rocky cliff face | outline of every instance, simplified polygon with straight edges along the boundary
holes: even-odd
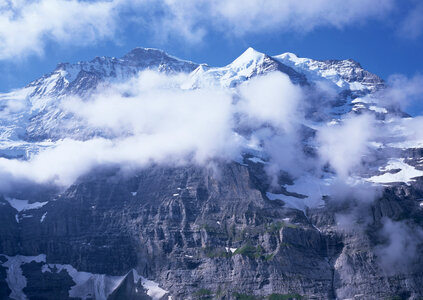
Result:
[[[175,299],[238,299],[247,295],[258,299],[273,296],[298,298],[302,296],[312,299],[379,299],[393,297],[418,299],[422,293],[423,279],[421,255],[405,273],[390,275],[380,268],[374,248],[382,242],[373,236],[384,217],[412,222],[416,226],[422,226],[423,214],[415,195],[423,192],[418,188],[414,190],[408,186],[399,186],[386,190],[385,195],[362,212],[369,215],[368,224],[361,228],[339,228],[335,222],[334,214],[350,208],[339,208],[329,203],[325,209],[311,209],[304,213],[298,210],[285,208],[282,201],[268,200],[262,187],[269,183],[260,176],[262,166],[252,163],[245,165],[233,163],[220,165],[220,173],[216,174],[211,170],[197,167],[169,168],[154,166],[126,178],[118,177],[111,171],[86,177],[63,193],[55,196],[42,208],[18,214],[19,224],[15,220],[16,213],[4,199],[0,206],[3,223],[0,248],[2,255],[2,294],[7,295],[8,288],[5,282],[8,261],[19,255],[32,258],[41,253],[46,254],[46,260],[41,262],[26,260],[19,267],[28,284],[21,290],[31,299],[31,295],[45,299],[66,299],[75,279],[69,270],[54,271],[55,264],[68,265],[79,271],[119,277],[121,288],[108,296],[112,299],[124,299],[119,293],[130,293],[130,299],[149,299],[148,294],[136,293],[133,278],[123,277],[132,269],[155,282]],[[45,271],[48,264],[52,271]]]
[[[313,197],[308,191],[314,183],[310,180],[298,190],[292,190],[296,179],[282,171],[275,177],[269,176],[267,156],[253,156],[249,151],[238,161],[213,160],[209,165],[187,164],[180,165],[151,163],[142,168],[123,170],[115,166],[101,166],[80,177],[69,187],[63,188],[26,182],[5,190],[0,199],[0,299],[284,299],[420,299],[423,295],[423,177],[381,185],[374,200],[361,203],[354,193],[345,192],[340,199],[321,192],[319,205],[295,205]],[[32,115],[27,111],[14,115],[29,122],[14,123],[7,119],[2,120],[9,132],[3,139],[2,157],[26,159],[24,155],[12,155],[17,148],[30,152],[29,146],[50,148],[51,139],[63,132],[52,119],[63,117],[57,107],[48,102],[68,94],[89,92],[100,83],[104,84],[148,68],[166,72],[191,72],[185,88],[198,89],[204,86],[234,87],[251,78],[270,72],[283,72],[296,84],[312,90],[318,77],[335,85],[343,110],[329,111],[322,119],[352,112],[360,102],[364,110],[372,112],[371,104],[359,100],[383,88],[384,82],[353,61],[315,61],[286,54],[273,58],[250,49],[231,64],[222,68],[212,68],[178,60],[156,50],[136,49],[122,58],[98,58],[88,63],[59,65],[58,70],[28,85],[25,103],[30,102]],[[366,170],[373,175],[398,174],[410,167],[421,170],[422,150],[415,146],[399,150],[391,147],[383,150],[407,159],[400,169]],[[317,130],[304,125],[302,145],[297,151],[309,158],[317,155],[310,142]],[[19,94],[2,95],[2,100],[8,101]],[[379,114],[388,115],[390,111],[379,109]],[[11,134],[23,131],[24,135]]]

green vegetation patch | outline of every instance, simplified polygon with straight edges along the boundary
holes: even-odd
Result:
[[[203,249],[206,256],[210,258],[227,258],[232,256],[232,253],[225,250],[226,249],[216,248],[207,247]]]
[[[266,225],[266,232],[273,233],[279,232],[282,228],[286,227],[287,228],[292,228],[294,229],[298,227],[296,225],[280,221],[276,221],[278,222],[271,223]]]
[[[247,294],[244,294],[235,292],[234,294],[233,292],[233,297],[238,300],[292,300],[305,299],[304,297],[296,293],[283,294],[279,294],[275,293],[270,295],[266,297],[259,296]]]
[[[272,294],[268,296],[268,300],[287,300],[300,299],[304,299],[304,297],[298,294],[294,293],[290,294]]]
[[[235,297],[235,299],[240,300],[258,300],[263,299],[258,297],[257,297],[253,295],[243,294],[235,292],[234,294],[233,292],[233,297]]]
[[[251,244],[248,243],[242,247],[237,249],[233,254],[234,255],[239,254],[254,259],[260,258],[264,258],[263,254],[264,250],[260,245],[256,247],[251,245]]]
[[[199,299],[209,299],[213,296],[213,292],[211,290],[203,288],[202,288],[196,292],[195,295]]]

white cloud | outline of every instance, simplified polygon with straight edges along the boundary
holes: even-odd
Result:
[[[362,23],[369,19],[386,17],[395,7],[396,0],[318,0],[314,1],[302,0],[251,0],[247,1],[239,0],[216,0],[212,1],[204,0],[162,0],[155,3],[164,13],[161,17],[155,20],[155,26],[160,29],[161,37],[168,37],[174,35],[180,36],[191,42],[201,41],[207,32],[213,30],[220,32],[232,38],[252,33],[261,33],[269,31],[286,31],[306,32],[322,26],[341,28],[353,24]]]
[[[340,124],[332,125],[321,129],[318,133],[317,139],[320,146],[319,149],[319,153],[323,163],[328,162],[334,169],[339,177],[345,180],[355,169],[360,166],[363,156],[368,153],[368,143],[375,135],[375,121],[373,116],[364,114],[357,116],[352,116],[346,119]]]
[[[289,31],[306,32],[321,26],[326,26],[338,28],[363,22],[369,19],[384,17],[392,11],[395,5],[395,0],[317,0],[311,2],[307,0],[251,0],[247,1],[235,0],[216,0],[212,1],[204,0],[109,0],[88,1],[78,0],[4,0],[0,4],[0,59],[7,59],[42,53],[49,40],[74,46],[89,45],[96,41],[114,38],[119,26],[122,30],[130,23],[138,22],[142,25],[138,27],[163,41],[177,37],[192,43],[200,43],[205,37],[211,31],[222,33],[232,38],[254,33],[273,31]]]
[[[423,101],[423,75],[416,75],[410,78],[403,75],[397,74],[389,77],[388,80],[388,88],[384,91],[382,91],[382,98],[384,102],[383,104],[392,104],[397,105],[403,109],[407,108],[411,104],[416,101]]]
[[[46,40],[52,40],[58,42],[63,42],[74,45],[88,45],[100,39],[112,37],[115,31],[117,14],[114,10],[117,5],[117,1],[103,1],[91,2],[75,0],[7,0],[0,3],[0,59],[7,59],[25,56],[29,54],[42,54],[46,45]]]
[[[241,114],[240,125],[254,129],[252,136],[252,140],[257,140],[262,146],[265,152],[269,157],[270,162],[266,167],[266,172],[276,180],[280,170],[283,170],[296,177],[301,175],[307,169],[309,169],[310,162],[302,151],[303,147],[301,141],[300,125],[304,120],[302,106],[305,100],[305,95],[302,89],[298,85],[293,85],[289,78],[286,74],[276,72],[263,77],[258,77],[242,85],[239,90],[239,95],[242,99],[236,104],[237,111]]]
[[[300,87],[292,84],[288,76],[282,73],[276,72],[264,77],[259,77],[241,86],[240,91],[240,95],[243,99],[238,106],[241,112],[246,112],[250,119],[250,123],[260,123],[267,122],[275,127],[284,129],[286,131],[290,131],[293,123],[298,123],[298,109],[300,104],[303,99],[303,93]]]
[[[385,88],[380,90],[376,93],[370,94],[365,97],[365,101],[377,103],[381,106],[390,108],[399,111],[399,110],[406,111],[409,109],[412,110],[413,106],[421,104],[423,101],[423,76],[419,74],[410,77],[400,74],[395,74],[390,76],[389,77]]]
[[[360,0],[319,0],[315,1],[301,0],[284,0],[286,1],[272,0],[262,1],[258,0],[244,1],[240,0],[226,1],[223,0],[219,1],[212,1],[211,7],[212,15],[217,21],[228,27],[232,28],[234,33],[239,34],[244,34],[250,32],[259,32],[263,30],[273,30],[275,29],[303,31],[308,31],[318,26],[333,26],[337,28],[363,21],[370,18],[383,16],[393,8],[394,4],[394,0],[378,0],[374,1]]]
[[[49,183],[60,185],[67,185],[71,184],[81,175],[87,172],[97,164],[101,163],[105,164],[111,160],[106,160],[105,153],[111,150],[113,146],[112,142],[104,139],[94,139],[85,142],[65,139],[59,142],[55,148],[51,148],[41,152],[28,161],[24,161],[13,159],[0,158],[0,172],[1,176],[4,180],[13,182],[26,181],[42,184]]]
[[[423,4],[419,3],[412,9],[408,12],[406,16],[400,24],[400,26],[398,30],[398,34],[403,38],[410,39],[415,39],[421,36],[423,32]]]
[[[385,272],[391,275],[400,273],[409,272],[412,265],[418,258],[417,246],[423,241],[423,232],[420,228],[415,226],[413,227],[402,221],[393,221],[387,218],[382,220],[383,226],[381,230],[380,235],[386,240],[386,244],[378,245],[375,250],[378,257],[378,261]]]
[[[180,88],[187,75],[170,76],[146,70],[127,82],[113,85],[100,91],[89,99],[70,98],[63,100],[61,106],[64,111],[72,113],[74,117],[66,120],[72,124],[60,124],[65,128],[87,129],[105,133],[106,138],[94,138],[83,141],[67,139],[58,142],[55,147],[40,152],[27,161],[0,158],[0,172],[3,178],[13,178],[17,181],[22,180],[39,183],[53,183],[63,186],[71,184],[80,176],[96,167],[105,166],[118,166],[124,168],[140,168],[152,163],[175,165],[190,163],[206,165],[215,160],[240,160],[243,149],[251,143],[250,139],[259,139],[270,151],[272,162],[283,168],[298,169],[298,165],[292,166],[298,154],[293,143],[298,141],[294,123],[300,121],[297,105],[302,96],[301,89],[293,85],[285,74],[271,74],[253,79],[240,87],[238,92],[230,89],[209,89],[185,90]],[[259,132],[262,127],[272,125],[273,131],[269,136]],[[238,134],[241,128],[255,132],[251,136]],[[290,157],[285,155],[278,161],[282,153],[290,153]]]

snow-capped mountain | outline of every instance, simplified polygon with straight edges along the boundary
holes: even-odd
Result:
[[[56,141],[67,138],[82,140],[98,137],[110,138],[113,134],[101,128],[87,126],[86,122],[75,117],[73,113],[63,109],[62,101],[75,97],[87,99],[99,89],[103,89],[110,85],[122,83],[136,77],[139,72],[150,70],[168,74],[186,74],[179,87],[184,90],[191,90],[207,88],[230,89],[236,93],[239,86],[255,77],[276,72],[280,72],[287,75],[292,83],[299,86],[307,93],[304,125],[315,129],[325,123],[337,122],[350,113],[360,113],[367,112],[375,115],[378,119],[383,120],[390,115],[398,115],[398,109],[391,106],[384,106],[372,97],[385,88],[383,80],[376,75],[364,70],[359,63],[349,60],[335,60],[321,61],[305,58],[300,58],[290,52],[273,57],[249,48],[231,63],[223,67],[212,67],[177,59],[160,50],[137,48],[120,58],[98,57],[88,62],[79,62],[75,64],[62,63],[51,73],[32,82],[25,87],[0,96],[3,108],[0,124],[1,132],[0,155],[7,157],[16,157],[27,158],[41,150],[54,146]],[[244,150],[253,153],[254,149]]]
[[[175,58],[160,50],[147,48],[136,48],[120,58],[110,57],[97,57],[88,62],[79,62],[75,64],[63,63],[59,64],[53,72],[40,78],[30,83],[27,87],[32,92],[28,95],[32,98],[51,97],[57,97],[62,95],[81,94],[93,89],[101,82],[108,81],[123,81],[132,77],[142,70],[148,69],[168,73],[173,73],[182,72],[189,73],[198,67],[197,64]]]
[[[299,86],[307,94],[304,100],[305,118],[302,125],[309,129],[304,139],[325,124],[338,123],[350,113],[369,113],[374,115],[382,124],[392,116],[403,116],[401,111],[391,105],[385,106],[377,101],[377,93],[386,88],[383,80],[376,75],[365,70],[354,60],[334,60],[320,61],[307,58],[300,58],[290,52],[273,57],[249,48],[231,63],[223,67],[212,67],[177,59],[160,50],[137,48],[120,58],[98,57],[88,62],[79,62],[75,64],[60,64],[52,73],[32,82],[23,88],[0,96],[4,108],[0,125],[2,129],[0,148],[0,155],[11,158],[16,157],[27,159],[33,154],[50,147],[54,147],[58,141],[68,138],[75,140],[86,140],[94,137],[115,138],[114,134],[102,128],[87,125],[85,120],[79,119],[71,112],[65,110],[62,101],[77,97],[87,99],[99,89],[104,89],[111,85],[127,82],[143,71],[150,70],[168,74],[186,74],[180,85],[181,90],[212,89],[229,89],[237,93],[240,86],[252,78],[276,72],[286,74],[292,83]],[[374,142],[374,151],[389,151],[397,148],[389,140],[383,139]],[[262,159],[267,156],[262,147],[245,146],[244,152]],[[242,137],[248,139],[249,135],[243,136],[242,132],[247,132],[255,129],[247,128],[236,128]],[[376,169],[386,167],[387,161],[381,161],[371,167]],[[294,190],[290,187],[292,191],[301,195],[301,188]],[[396,160],[401,158],[396,155],[389,158]],[[373,170],[368,176],[377,174]]]
[[[284,53],[273,58],[291,67],[297,71],[305,74],[312,81],[325,79],[331,82],[341,89],[348,90],[356,93],[360,91],[364,94],[366,92],[372,92],[376,91],[384,86],[383,80],[376,75],[369,72],[361,67],[361,65],[353,60],[349,59],[345,60],[332,60],[320,61],[307,58],[300,58],[292,53]]]
[[[224,67],[211,67],[181,60],[170,56],[161,50],[136,48],[121,58],[98,57],[88,62],[79,62],[75,64],[62,63],[51,73],[40,78],[28,84],[25,88],[0,95],[0,99],[7,108],[7,113],[1,121],[3,141],[9,140],[18,141],[35,141],[39,142],[48,139],[60,139],[70,135],[75,136],[63,128],[64,124],[59,121],[70,117],[57,107],[61,98],[77,95],[82,96],[93,92],[100,85],[123,82],[134,76],[139,72],[145,70],[152,70],[168,73],[190,73],[188,80],[183,84],[184,88],[196,88],[216,86],[233,88],[253,77],[276,71],[287,74],[293,83],[305,86],[312,85],[320,81],[328,82],[335,87],[340,97],[332,107],[335,113],[346,113],[353,109],[364,107],[363,103],[357,100],[357,96],[364,96],[383,87],[383,81],[378,77],[362,69],[359,64],[349,60],[343,61],[316,61],[309,59],[301,59],[291,54],[284,54],[272,57],[250,48],[230,64]],[[9,110],[8,103],[13,103],[13,111]]]
[[[188,73],[197,68],[197,64],[172,57],[160,50],[147,48],[136,48],[121,58],[107,57],[98,57],[88,62],[79,62],[75,64],[60,63],[54,71],[30,83],[26,87],[4,94],[0,94],[1,104],[4,108],[0,123],[2,144],[0,148],[5,157],[25,157],[38,148],[52,143],[44,140],[59,139],[71,135],[80,129],[78,124],[68,130],[64,126],[62,120],[70,117],[58,107],[62,98],[75,95],[86,96],[94,91],[101,84],[109,84],[115,82],[122,82],[131,78],[143,70],[152,70],[169,74],[182,72]],[[90,134],[102,134],[97,131]]]
[[[228,66],[216,67],[181,60],[156,49],[137,48],[120,58],[98,57],[88,62],[59,64],[55,70],[22,88],[0,95],[0,173],[3,177],[0,199],[0,299],[94,299],[98,300],[145,299],[351,299],[419,299],[423,294],[422,256],[423,250],[423,137],[416,128],[418,123],[389,102],[380,101],[381,92],[389,88],[382,79],[364,69],[354,60],[315,60],[288,53],[271,56],[249,48]],[[410,254],[380,258],[394,248]],[[59,173],[47,173],[53,169],[64,170],[65,184],[59,184]],[[88,108],[91,119],[82,118]],[[144,157],[143,150],[153,155]],[[218,158],[207,156],[210,151]],[[143,84],[152,89],[143,90]]]
[[[191,73],[190,78],[186,85],[194,88],[210,86],[227,87],[235,87],[239,84],[255,76],[262,75],[270,72],[279,71],[287,74],[293,83],[304,85],[308,84],[307,80],[305,75],[265,54],[259,52],[249,47],[247,50],[231,63],[224,67],[215,68],[201,65]]]

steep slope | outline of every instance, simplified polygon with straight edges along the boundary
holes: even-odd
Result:
[[[2,141],[1,150],[2,155],[8,157],[27,157],[29,153],[50,145],[50,141],[68,137],[82,140],[94,136],[106,136],[105,132],[88,129],[85,124],[77,122],[70,113],[62,110],[61,103],[62,99],[76,96],[86,98],[100,86],[126,81],[144,70],[152,70],[172,74],[180,72],[191,74],[182,87],[186,89],[210,87],[233,88],[253,77],[273,72],[281,72],[288,75],[292,82],[309,88],[309,118],[320,122],[338,118],[351,111],[372,110],[383,118],[386,113],[393,111],[389,108],[379,107],[361,98],[383,87],[383,80],[364,70],[356,63],[349,61],[320,62],[307,59],[288,59],[291,55],[284,54],[273,58],[250,48],[230,64],[224,67],[211,67],[177,59],[160,50],[137,48],[121,58],[98,57],[89,62],[79,62],[75,64],[60,64],[52,73],[32,82],[25,88],[1,95],[0,98],[3,108],[0,124],[2,131],[0,137]],[[317,83],[327,81],[336,87],[335,92],[338,96],[327,102],[327,95],[316,91],[319,87]]]
[[[359,63],[351,59],[343,60],[330,60],[322,61],[305,58],[300,58],[292,53],[282,53],[284,54],[273,56],[273,58],[291,67],[299,72],[305,73],[310,80],[317,79],[325,79],[331,82],[340,88],[346,90],[350,90],[354,92],[363,91],[368,91],[373,92],[383,87],[384,83],[383,80],[376,75],[364,70]]]
[[[55,279],[69,286],[85,284],[84,289],[77,293],[77,287],[72,295],[87,295],[89,290],[98,290],[95,299],[106,299],[98,295],[110,295],[110,287],[95,281],[85,283],[76,277],[76,272],[100,276],[105,280],[121,280],[126,273],[133,268],[159,285],[161,290],[168,291],[173,299],[197,299],[201,297],[221,299],[241,299],[246,296],[261,299],[271,295],[282,297],[290,295],[306,296],[313,299],[355,298],[360,299],[379,299],[387,297],[403,297],[417,299],[422,293],[423,277],[420,260],[403,275],[386,275],[379,267],[374,250],[375,238],[359,230],[339,231],[334,220],[335,211],[314,209],[309,210],[306,217],[302,211],[285,207],[283,201],[271,201],[264,196],[264,190],[253,183],[270,184],[259,177],[261,166],[250,162],[248,166],[233,164],[222,166],[218,179],[209,171],[199,168],[150,168],[127,180],[116,180],[108,174],[86,178],[43,207],[27,211],[18,223],[13,223],[15,211],[4,203],[0,205],[2,217],[10,219],[0,237],[3,264],[7,268],[7,262],[14,260],[17,254],[25,255],[25,261],[19,265],[28,284],[21,284],[23,293],[37,295],[35,287],[41,285],[40,276],[61,274],[62,278]],[[422,220],[423,211],[418,209],[415,197],[422,190],[412,191],[406,185],[387,191],[385,198],[367,210],[376,212],[370,223],[373,227],[381,226],[382,218],[389,216],[396,219]],[[30,267],[29,263],[40,253],[45,254],[43,262]],[[411,195],[405,197],[399,193],[402,189]],[[53,281],[44,288],[53,290]],[[11,278],[5,280],[11,284]]]
[[[140,71],[151,70],[170,74],[183,72],[188,73],[194,70],[198,65],[194,63],[175,58],[160,50],[145,48],[136,48],[121,58],[97,57],[91,61],[73,64],[65,63],[59,64],[53,72],[30,83],[24,88],[0,95],[0,99],[2,107],[0,123],[1,155],[8,157],[27,157],[31,153],[52,144],[44,140],[55,140],[71,136],[77,138],[83,139],[90,135],[101,134],[89,130],[82,133],[77,133],[82,127],[76,122],[70,124],[65,121],[73,117],[60,108],[61,100],[65,97],[77,96],[86,97],[100,85],[105,85],[116,82],[123,82],[137,75]],[[67,125],[72,127],[66,129]]]
[[[343,60],[328,60],[322,61],[305,58],[301,58],[292,53],[284,53],[279,55],[273,56],[274,59],[292,68],[296,71],[305,75],[310,82],[315,82],[319,84],[324,84],[327,88],[332,90],[339,94],[340,96],[337,102],[332,103],[331,115],[343,114],[352,110],[357,112],[372,111],[381,115],[381,117],[389,111],[391,113],[401,113],[397,107],[381,107],[379,103],[374,103],[369,99],[364,96],[377,92],[385,87],[384,81],[379,77],[362,68],[359,63],[351,59]]]
[[[262,75],[269,72],[278,71],[286,74],[290,77],[291,81],[297,84],[306,85],[307,83],[306,77],[292,68],[280,62],[265,54],[259,52],[250,47],[242,54],[230,64],[224,67],[214,68],[206,66],[200,65],[197,69],[192,72],[190,80],[186,83],[186,87],[194,88],[198,88],[210,86],[227,87],[234,87],[247,80],[255,76]]]
[[[90,168],[72,184],[63,188],[52,185],[37,184],[28,180],[9,185],[8,177],[1,186],[4,196],[0,196],[0,298],[87,299],[299,299],[420,299],[423,295],[423,200],[422,140],[409,132],[409,120],[394,109],[372,100],[377,92],[386,88],[384,82],[352,60],[315,61],[287,53],[272,57],[249,48],[229,65],[222,67],[210,67],[176,59],[159,50],[138,48],[119,59],[103,57],[75,64],[60,64],[55,71],[31,83],[23,89],[0,95],[0,153],[2,162],[30,162],[35,153],[57,147],[66,138],[81,141],[97,137],[113,142],[122,138],[77,119],[61,106],[61,101],[70,97],[88,102],[96,89],[127,81],[145,69],[168,74],[182,74],[185,79],[177,88],[181,90],[228,89],[234,103],[239,102],[242,85],[269,73],[284,73],[304,97],[306,114],[302,117],[287,115],[299,124],[291,132],[268,122],[261,124],[255,119],[234,125],[234,135],[244,142],[238,160],[212,159],[202,164],[170,156],[165,163],[149,162],[142,169],[130,164],[121,169],[115,163]],[[283,163],[298,156],[312,166],[317,156],[318,132],[365,113],[371,114],[375,124],[388,133],[370,140],[359,170],[344,180],[341,186],[332,165],[325,163],[318,172],[302,172],[292,175],[281,167],[275,171],[271,164],[272,155],[278,153]],[[381,252],[396,247],[408,255],[393,257],[391,269],[380,263]],[[296,133],[294,156],[288,156],[286,138],[292,134]],[[376,187],[373,200],[359,199],[369,186]],[[269,149],[261,139],[270,137],[277,145]],[[386,229],[390,229],[399,244],[395,244]],[[66,154],[78,157],[79,148]],[[212,144],[216,141],[206,135],[205,142]],[[180,114],[185,107],[179,107],[173,114]],[[304,168],[294,160],[294,169]],[[181,142],[179,137],[171,140],[177,145]],[[146,146],[137,144],[139,153]],[[355,132],[347,132],[353,141]]]
[[[57,97],[62,95],[83,94],[95,88],[98,83],[105,81],[123,81],[132,77],[140,71],[148,69],[168,73],[175,73],[180,72],[189,73],[198,67],[197,64],[175,58],[160,50],[147,48],[136,48],[120,58],[108,57],[97,57],[88,62],[79,62],[75,64],[63,63],[59,64],[52,73],[30,83],[26,88],[34,88],[29,97],[36,99],[43,97]]]

